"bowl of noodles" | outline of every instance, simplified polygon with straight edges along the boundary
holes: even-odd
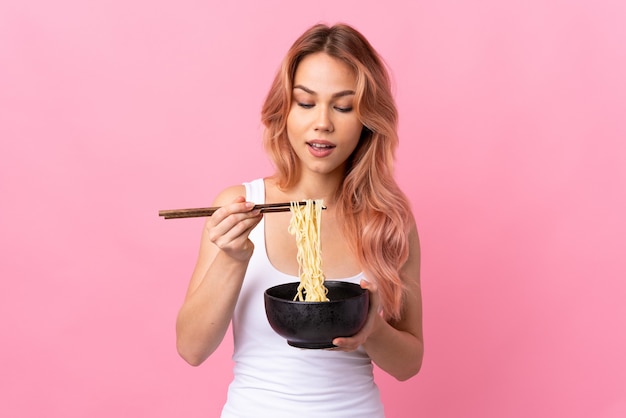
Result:
[[[323,282],[327,291],[327,301],[312,301],[298,300],[295,296],[301,283],[294,282],[277,285],[266,290],[264,294],[265,309],[268,321],[275,332],[287,340],[288,345],[300,348],[321,349],[334,347],[332,340],[337,337],[349,337],[355,334],[362,328],[366,321],[369,305],[369,292],[356,284],[348,282],[330,280]]]
[[[269,288],[264,292],[264,299],[266,315],[270,325],[276,333],[285,338],[288,344],[295,347],[317,349],[334,347],[332,340],[337,337],[350,337],[357,333],[365,323],[369,307],[369,292],[354,283],[333,280],[327,281],[322,270],[321,241],[321,214],[324,207],[322,200],[306,200],[308,201],[292,202],[290,208],[292,216],[289,226],[289,233],[295,235],[300,282],[283,283]]]

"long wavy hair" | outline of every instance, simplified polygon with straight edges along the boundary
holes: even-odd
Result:
[[[298,64],[309,54],[323,52],[345,63],[353,70],[356,77],[355,111],[363,126],[361,137],[356,149],[348,160],[344,180],[337,193],[337,211],[342,222],[344,235],[362,268],[378,286],[384,317],[394,320],[401,318],[405,287],[399,272],[409,253],[408,235],[412,220],[410,204],[393,177],[395,153],[398,144],[397,125],[397,111],[391,90],[390,77],[382,59],[363,35],[353,28],[342,23],[332,26],[317,24],[300,36],[288,51],[274,80],[262,109],[262,121],[264,125],[264,146],[275,166],[277,183],[280,188],[288,188],[298,181],[300,174],[299,160],[289,142],[286,129],[287,117],[291,108],[293,82]]]

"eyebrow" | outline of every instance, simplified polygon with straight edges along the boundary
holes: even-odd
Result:
[[[351,95],[353,95],[356,93],[352,90],[345,90],[333,94],[332,97],[335,98]],[[300,89],[311,95],[316,95],[318,94],[314,91],[302,85],[296,85],[292,88],[295,90],[296,89]]]

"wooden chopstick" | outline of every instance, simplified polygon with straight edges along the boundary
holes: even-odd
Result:
[[[207,207],[205,208],[173,209],[174,210],[160,210],[158,215],[166,219],[171,219],[210,216],[221,207]],[[261,213],[286,212],[290,211],[291,203],[289,202],[282,203],[258,204],[253,207],[253,209],[260,209]],[[300,201],[301,205],[306,204],[306,201]],[[327,208],[322,205],[323,210]]]

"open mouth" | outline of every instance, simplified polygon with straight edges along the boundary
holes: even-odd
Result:
[[[308,142],[306,143],[308,147],[310,153],[315,157],[322,158],[330,155],[337,146],[327,142],[315,141],[312,142]]]
[[[335,148],[335,146],[333,145],[327,144],[315,143],[307,142],[307,145],[315,149],[322,150]]]

